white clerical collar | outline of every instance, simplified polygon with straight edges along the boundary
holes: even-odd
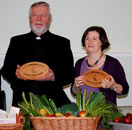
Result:
[[[41,37],[39,36],[36,37],[37,40],[41,40]]]

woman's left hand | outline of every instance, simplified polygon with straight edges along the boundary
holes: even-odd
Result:
[[[112,88],[115,83],[115,82],[114,78],[110,75],[108,76],[110,76],[110,80],[104,79],[102,81],[102,87],[105,88]]]

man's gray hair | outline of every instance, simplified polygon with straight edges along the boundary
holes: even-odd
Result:
[[[29,17],[30,17],[32,10],[33,7],[40,6],[44,6],[48,7],[49,11],[50,18],[52,19],[51,10],[50,11],[50,6],[47,2],[41,1],[37,2],[36,2],[32,4],[29,10]]]

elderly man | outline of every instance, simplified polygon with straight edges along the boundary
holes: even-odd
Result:
[[[49,29],[50,25],[52,21],[52,18],[49,4],[45,2],[37,2],[33,4],[32,4],[29,11],[29,18],[31,31],[29,33],[12,37],[10,41],[10,44],[6,54],[4,64],[2,68],[2,75],[7,82],[9,82],[13,91],[13,106],[17,106],[18,102],[22,102],[22,92],[26,92],[25,93],[28,98],[29,92],[31,92],[41,95],[45,94],[48,98],[52,98],[55,102],[58,107],[64,105],[62,104],[66,104],[70,103],[70,101],[67,96],[63,90],[63,86],[70,84],[73,80],[73,57],[72,52],[70,46],[70,40],[61,36],[56,35],[50,32]],[[36,80],[29,80],[24,78],[19,74],[19,70],[22,65],[29,62],[32,62],[35,61],[41,62],[47,64],[49,68],[49,72],[47,75]]]

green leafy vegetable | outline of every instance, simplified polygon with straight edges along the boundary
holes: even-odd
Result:
[[[85,112],[86,108],[86,94],[87,92],[85,88],[83,95],[83,97],[82,101],[83,99],[82,104],[82,110],[84,110]]]
[[[58,108],[58,111],[62,113],[62,114],[69,113],[72,115],[76,115],[77,117],[78,113],[78,107],[76,103],[72,102],[71,104],[67,104],[62,106],[63,107]]]
[[[80,112],[82,109],[82,95],[80,91],[77,95],[76,99],[76,103]]]
[[[49,102],[54,113],[57,113],[58,110],[53,100],[54,99],[49,99]]]
[[[81,105],[82,105],[82,109],[86,111],[86,115],[89,117],[94,117],[99,116],[103,117],[101,119],[101,124],[102,126],[106,126],[108,125],[107,123],[111,121],[116,117],[121,117],[123,115],[121,111],[122,110],[119,110],[117,106],[110,102],[106,100],[104,94],[102,92],[92,93],[94,92],[89,92],[89,97],[86,101],[86,90],[84,90],[84,93],[82,98],[80,99],[81,95],[80,97],[80,93],[77,94],[76,102],[77,102],[78,108],[80,108],[80,105],[78,102],[82,102],[79,100],[82,100],[83,103]]]

